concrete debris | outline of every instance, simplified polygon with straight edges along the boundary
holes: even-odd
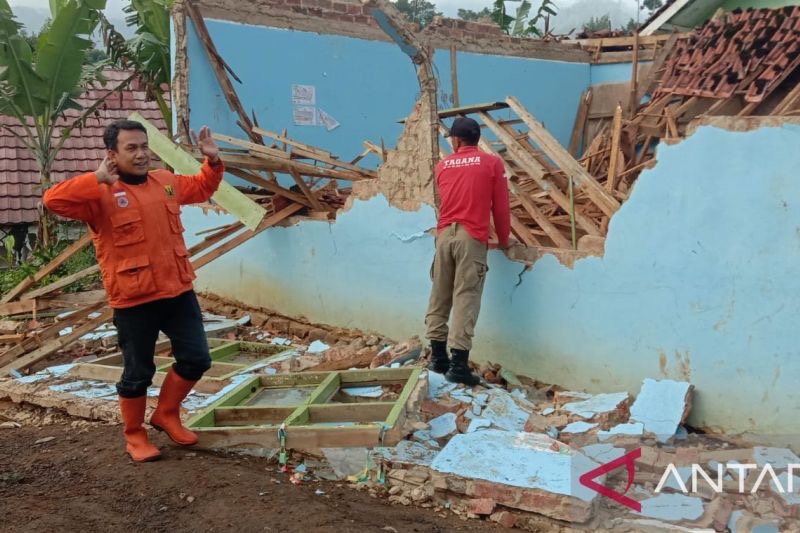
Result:
[[[491,421],[492,425],[497,428],[509,431],[523,431],[529,418],[531,413],[521,408],[513,398],[507,393],[494,393],[485,409],[483,410],[482,417]]]
[[[486,429],[490,428],[492,424],[491,421],[483,418],[474,418],[470,423],[467,429],[467,433],[471,433],[477,431],[481,429]]]
[[[641,437],[644,432],[644,425],[641,423],[624,423],[613,427],[607,431],[598,431],[598,438],[601,442],[621,436],[625,437],[629,436],[636,437]]]
[[[555,407],[560,408],[569,403],[579,402],[588,400],[592,398],[592,394],[575,391],[556,391],[554,397]]]
[[[602,443],[600,444],[595,444],[582,447],[581,450],[583,454],[601,464],[604,464],[620,457],[625,454],[625,449],[615,447],[611,444],[607,443]]]
[[[666,442],[674,436],[680,424],[684,422],[688,416],[691,408],[691,395],[694,387],[686,382],[679,382],[671,380],[661,380],[645,379],[640,392],[630,410],[631,416],[631,421],[643,423],[645,432],[653,433],[660,442]]]
[[[326,350],[330,349],[330,346],[323,342],[319,340],[314,340],[309,346],[306,351],[306,353],[313,354],[319,354],[326,351]]]
[[[637,519],[619,518],[610,522],[607,529],[603,529],[602,532],[617,533],[713,533],[713,530],[706,528],[695,528],[666,523],[661,521],[649,519]]]
[[[761,469],[769,463],[775,471],[782,471],[787,469],[791,465],[800,465],[800,459],[795,453],[788,449],[757,446],[753,448],[753,460]]]
[[[544,416],[548,416],[554,413],[555,411],[555,409],[551,407],[549,407],[542,410],[541,415]]]
[[[492,514],[489,518],[490,521],[497,523],[503,527],[508,528],[513,528],[517,522],[515,515],[510,512],[506,511],[500,511]]]
[[[433,450],[421,443],[404,440],[399,443],[393,448],[381,448],[380,452],[385,459],[396,466],[403,465],[410,465],[429,466],[435,458],[438,452]]]
[[[766,520],[760,519],[745,511],[737,510],[732,513],[727,526],[730,533],[780,533],[779,524],[778,520]]]
[[[664,493],[651,498],[646,499],[641,502],[642,508],[641,514],[647,517],[654,518],[670,522],[677,522],[686,520],[693,521],[699,519],[704,513],[703,499],[682,494],[668,494]]]
[[[506,382],[509,389],[522,389],[524,386],[515,373],[505,368],[501,368],[498,375],[502,379]]]
[[[443,439],[455,434],[458,430],[456,423],[456,415],[453,413],[446,413],[430,421],[430,434],[433,439]]]
[[[599,466],[582,454],[543,435],[490,429],[482,431],[455,436],[436,457],[431,466],[436,475],[434,481],[437,490],[448,490],[474,498],[489,498],[506,507],[533,512],[566,521],[583,523],[590,519],[597,493],[581,485],[576,477]]]
[[[562,429],[561,432],[563,434],[574,434],[585,433],[597,427],[599,425],[595,423],[590,423],[582,421],[578,421],[569,424]]]
[[[583,419],[599,423],[606,427],[610,425],[627,421],[629,416],[629,395],[625,392],[620,393],[599,394],[584,400],[565,404],[561,409],[568,413],[579,417]]]
[[[726,531],[726,529],[734,508],[731,499],[723,495],[717,495],[711,502],[706,505],[704,513],[700,520],[695,525],[709,528],[715,531]]]

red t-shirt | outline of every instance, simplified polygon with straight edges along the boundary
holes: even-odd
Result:
[[[494,218],[495,229],[501,247],[507,245],[510,232],[510,211],[508,185],[504,173],[504,165],[499,157],[481,151],[475,146],[462,146],[457,152],[440,161],[436,169],[436,177],[441,201],[438,225],[439,231],[453,223],[461,223],[473,238],[484,243],[488,243],[490,222],[490,215]]]

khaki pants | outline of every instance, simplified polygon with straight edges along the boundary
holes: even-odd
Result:
[[[450,348],[470,351],[475,326],[479,313],[485,277],[488,270],[487,261],[487,245],[475,240],[462,225],[454,223],[440,232],[436,239],[436,250],[431,272],[433,284],[426,318],[427,336],[428,340],[447,341]],[[452,328],[448,329],[448,321],[452,311]]]

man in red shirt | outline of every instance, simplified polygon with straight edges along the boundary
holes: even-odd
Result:
[[[448,381],[474,386],[480,382],[480,378],[469,370],[468,361],[480,306],[485,277],[488,270],[487,261],[490,221],[493,217],[500,248],[508,248],[510,229],[510,211],[508,187],[502,162],[498,157],[479,150],[480,128],[477,122],[469,118],[456,118],[449,132],[455,153],[440,161],[436,169],[436,180],[440,196],[440,208],[437,231],[435,256],[431,271],[433,284],[426,318],[427,334],[432,352],[429,370],[445,374]],[[452,357],[451,361],[447,354],[448,336]],[[448,321],[452,312],[452,327],[448,329]]]
[[[206,159],[197,176],[177,176],[166,170],[150,170],[150,154],[146,129],[136,121],[120,120],[109,125],[103,135],[108,154],[96,171],[69,179],[49,189],[44,196],[45,207],[62,216],[83,221],[89,226],[117,331],[123,359],[123,371],[117,386],[127,451],[135,462],[150,461],[160,458],[160,452],[150,441],[143,426],[148,388],[155,373],[154,348],[160,330],[170,338],[176,362],[168,372],[161,387],[158,404],[150,420],[151,425],[165,432],[177,444],[188,446],[198,442],[197,435],[183,426],[180,417],[180,405],[194,385],[212,365],[200,308],[191,284],[195,277],[183,236],[179,205],[208,201],[223,179],[224,167],[209,129],[205,126],[194,139]]]

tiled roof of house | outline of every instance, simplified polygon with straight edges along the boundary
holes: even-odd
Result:
[[[56,183],[74,175],[93,170],[99,165],[105,155],[102,137],[103,130],[110,121],[126,117],[135,110],[166,133],[166,125],[155,101],[147,101],[145,90],[134,81],[125,89],[107,99],[92,117],[88,119],[83,127],[74,131],[59,153],[52,168],[51,180]],[[0,128],[0,225],[30,223],[38,221],[37,207],[41,200],[38,165],[32,153],[13,135],[6,128]],[[90,106],[129,77],[131,72],[112,70],[105,72],[106,84],[90,87],[76,101],[85,108]],[[16,134],[25,136],[24,128],[12,117],[0,116],[0,124],[11,127]],[[61,120],[59,124],[71,123],[78,115],[78,111],[70,110],[66,113],[67,121]]]
[[[729,98],[734,95],[741,95],[746,102],[758,103],[800,65],[800,5],[775,9],[750,9],[745,11],[737,10],[718,19],[714,19],[692,33],[688,39],[679,41],[667,62],[658,93],[719,98]]]

